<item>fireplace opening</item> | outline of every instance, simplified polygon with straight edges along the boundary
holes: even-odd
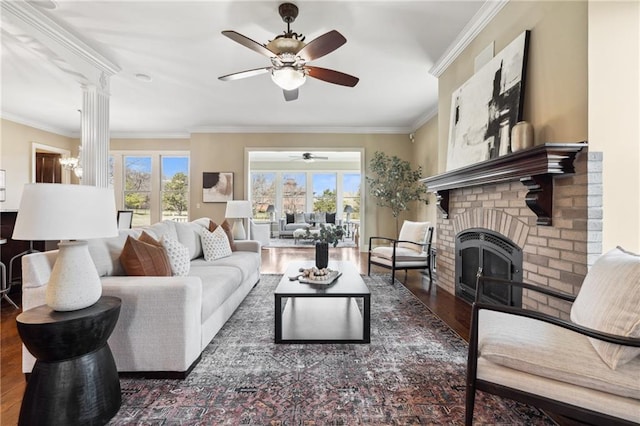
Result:
[[[520,281],[522,280],[522,250],[510,240],[503,235],[490,230],[473,228],[463,231],[457,235],[455,245],[456,295],[470,302],[475,301],[476,291],[476,276],[481,266],[483,276],[488,276]],[[513,288],[497,284],[483,285],[484,291],[481,297],[483,301],[517,307],[522,307],[522,288]]]

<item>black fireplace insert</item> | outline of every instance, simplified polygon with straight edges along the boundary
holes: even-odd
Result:
[[[480,267],[482,269],[482,275],[518,281],[522,281],[522,250],[508,238],[501,234],[487,229],[477,228],[472,228],[459,233],[456,238],[456,258],[455,262],[456,278],[456,295],[470,302],[475,301],[476,291],[476,277]],[[481,300],[492,303],[518,307],[522,307],[522,289],[494,284],[485,285]]]

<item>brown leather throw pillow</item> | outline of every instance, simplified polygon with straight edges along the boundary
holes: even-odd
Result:
[[[120,261],[127,275],[132,276],[172,276],[172,272],[168,256],[165,251],[164,247],[138,240],[130,236],[128,236],[120,256]],[[149,236],[148,238],[154,239]]]

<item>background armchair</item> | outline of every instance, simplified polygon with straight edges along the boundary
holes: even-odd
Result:
[[[577,297],[529,284],[487,277],[478,277],[477,294],[481,296],[484,283],[517,286],[539,293],[543,296],[571,303],[571,322],[533,310],[484,303],[477,295],[473,307],[468,360],[466,408],[466,425],[472,424],[476,390],[480,390],[516,400],[588,424],[640,424],[640,301],[640,257],[618,248],[602,256],[590,269]]]
[[[404,221],[398,239],[374,236],[369,238],[368,267],[368,276],[371,272],[371,264],[376,265],[384,268],[391,269],[391,283],[394,283],[396,270],[405,270],[405,278],[408,269],[424,269],[428,272],[430,285],[432,281],[432,277],[431,258],[430,254],[433,235],[433,228],[429,222],[418,222]],[[375,245],[381,242],[385,245]]]
[[[262,248],[268,245],[270,240],[271,228],[271,223],[256,223],[253,219],[249,219],[250,233],[251,239],[259,241]]]

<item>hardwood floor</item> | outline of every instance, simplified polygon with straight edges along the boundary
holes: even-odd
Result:
[[[0,425],[13,425],[17,424],[22,397],[25,387],[25,381],[21,368],[21,353],[22,345],[17,331],[15,319],[20,312],[3,300],[0,310],[1,321],[0,326],[1,335],[0,340],[0,395],[1,399],[0,418]],[[468,335],[470,316],[470,305],[457,299],[453,296],[433,285],[430,290],[427,289],[428,279],[424,282],[421,274],[417,271],[409,271],[405,280],[402,271],[397,276],[405,285],[411,291],[437,315],[448,324],[462,337],[468,341]],[[283,273],[288,263],[294,260],[310,260],[314,258],[314,249],[285,248],[262,250],[262,273]],[[367,253],[360,253],[354,248],[330,249],[330,258],[336,260],[344,260],[351,261],[356,264],[362,273],[367,274]],[[373,267],[372,272],[386,273],[390,271],[381,268]],[[12,294],[12,299],[17,302],[20,298],[18,294]]]

